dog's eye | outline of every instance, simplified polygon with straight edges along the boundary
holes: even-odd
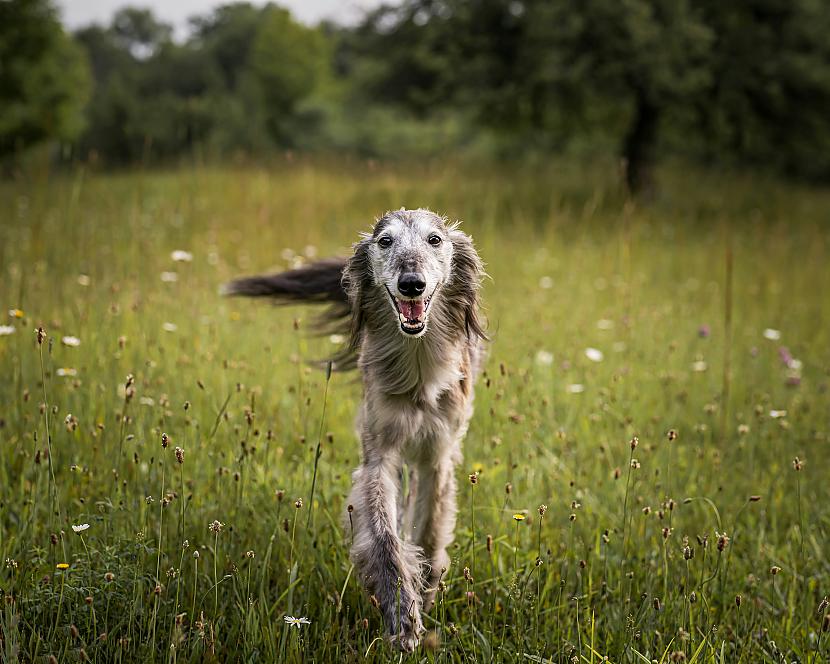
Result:
[[[437,246],[441,244],[442,240],[440,236],[436,234],[431,234],[428,239],[428,243],[433,246]]]
[[[393,242],[391,237],[387,236],[382,236],[378,241],[378,245],[382,248],[389,248]]]

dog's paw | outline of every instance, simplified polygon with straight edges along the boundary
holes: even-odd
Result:
[[[397,634],[390,636],[391,642],[399,650],[406,653],[411,653],[416,649],[420,642],[421,638],[425,631],[419,613],[415,613],[407,617],[401,626],[401,631]]]
[[[420,642],[420,637],[411,631],[410,633],[403,633],[396,635],[393,639],[393,643],[401,652],[408,653],[414,652]]]

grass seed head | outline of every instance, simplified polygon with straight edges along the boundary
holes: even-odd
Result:
[[[180,465],[183,464],[184,458],[184,450],[180,447],[176,446],[175,449],[175,456],[177,461]]]
[[[35,330],[36,334],[36,337],[38,345],[42,345],[43,342],[46,338],[47,334],[43,327],[39,327]]]

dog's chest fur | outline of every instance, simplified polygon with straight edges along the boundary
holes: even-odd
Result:
[[[371,422],[371,431],[380,445],[397,447],[407,457],[418,456],[430,452],[425,448],[435,441],[458,433],[459,428],[465,426],[471,410],[473,373],[476,362],[472,355],[477,347],[463,338],[448,339],[438,335],[426,338],[409,340],[399,336],[376,335],[369,333],[364,339],[362,358],[372,358],[372,362],[360,361],[364,377],[365,395],[361,425],[365,430]]]

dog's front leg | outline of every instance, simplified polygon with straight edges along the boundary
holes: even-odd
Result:
[[[363,463],[354,473],[350,503],[353,507],[352,520],[354,531],[351,555],[357,571],[368,589],[378,600],[388,634],[403,651],[411,652],[416,646],[423,628],[420,615],[421,602],[419,576],[420,564],[416,547],[401,540],[397,531],[397,499],[398,487],[397,476],[400,460],[397,454],[367,450],[365,446]]]
[[[440,453],[437,458],[422,461],[418,466],[418,490],[416,497],[412,537],[415,543],[423,549],[424,561],[424,584],[423,611],[430,610],[434,601],[439,581],[449,566],[450,560],[445,548],[453,541],[456,518],[456,484],[454,474],[456,460],[460,454],[456,443],[453,447],[440,449]]]

